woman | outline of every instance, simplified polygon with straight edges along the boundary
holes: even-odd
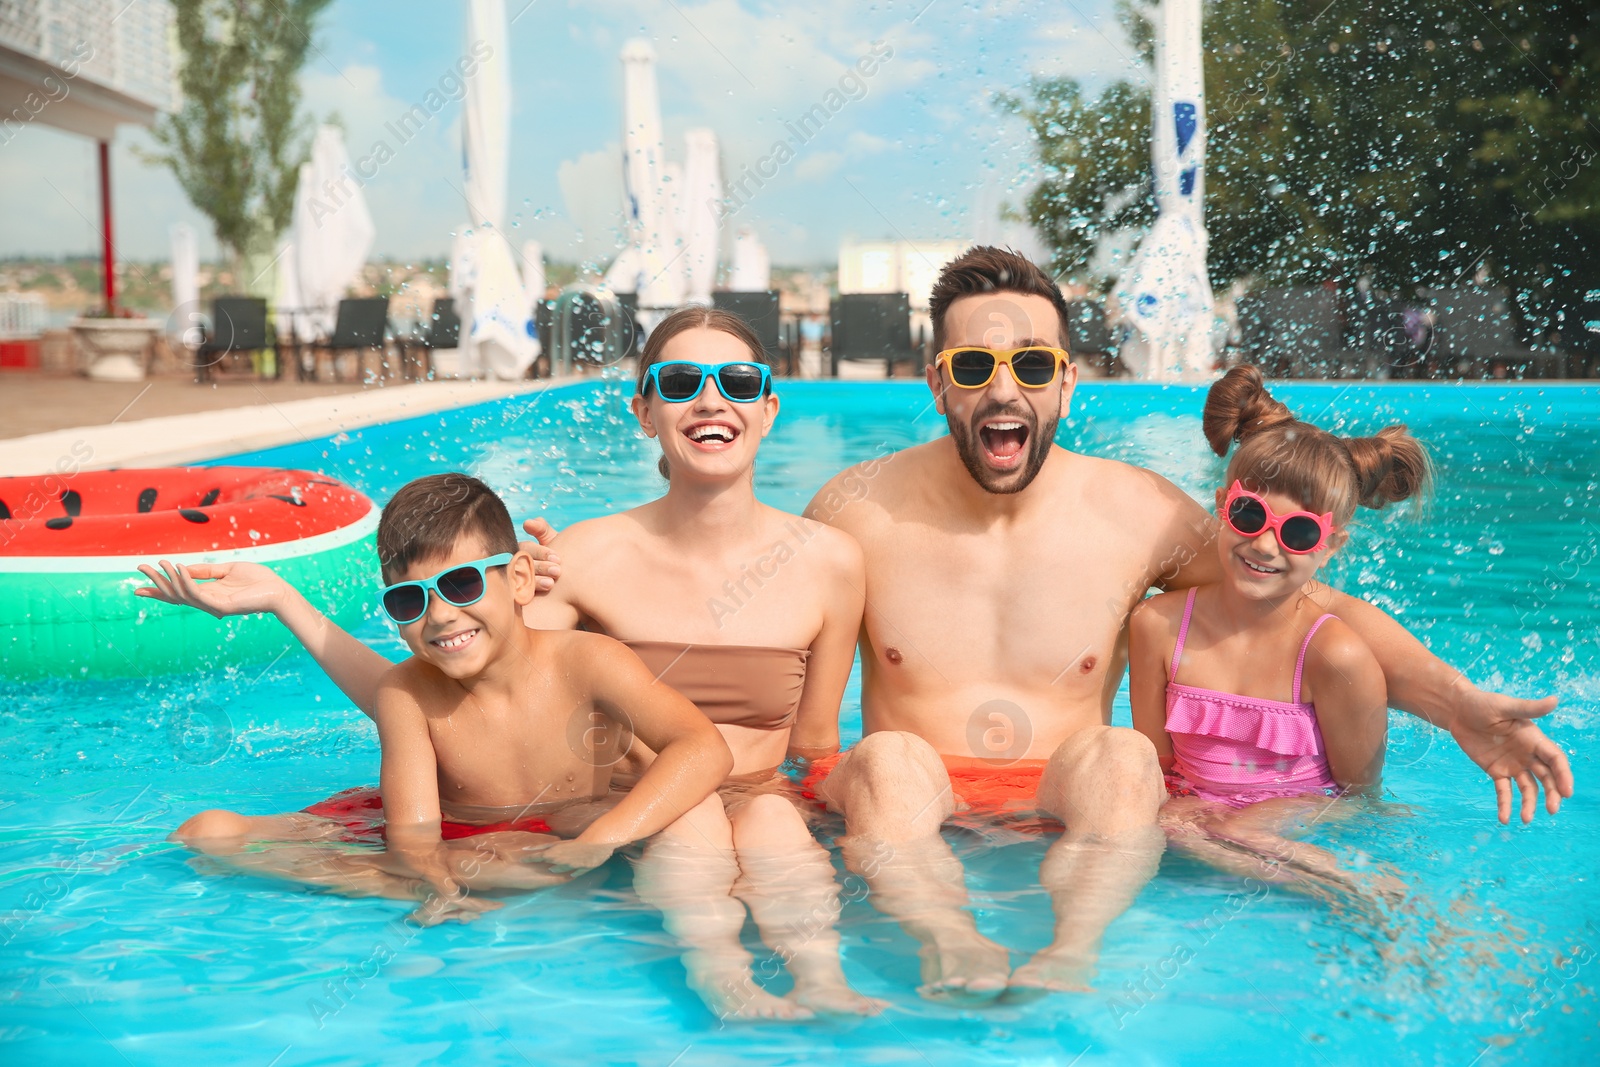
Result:
[[[796,810],[779,767],[788,756],[820,757],[838,749],[838,708],[850,670],[864,604],[864,571],[860,549],[847,534],[759,503],[752,488],[755,458],[780,409],[758,339],[740,319],[724,311],[692,306],[671,314],[651,332],[641,360],[633,411],[644,433],[660,441],[667,495],[635,509],[577,524],[554,538],[561,578],[527,610],[526,622],[543,628],[585,627],[626,641],[663,680],[683,692],[718,724],[736,758],[731,779],[722,790],[649,843],[635,873],[639,896],[663,910],[667,929],[685,943],[690,985],[720,1017],[808,1017],[814,1010],[872,1013],[882,1005],[849,990],[840,967],[835,921],[840,908],[831,864]],[[235,564],[194,568],[170,576],[142,567],[157,585],[140,593],[222,614],[274,611],[350,698],[367,711],[387,661],[336,628],[263,566]],[[774,997],[756,986],[739,936],[745,908],[796,984],[789,998]],[[624,738],[628,773],[648,764],[650,752]]]

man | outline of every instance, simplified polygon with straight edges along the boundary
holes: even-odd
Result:
[[[853,534],[865,553],[867,605],[860,642],[864,740],[819,766],[809,783],[846,820],[845,859],[871,885],[873,902],[921,943],[925,995],[987,999],[1009,988],[1084,989],[1106,926],[1127,907],[1158,866],[1163,842],[1156,815],[1166,795],[1154,748],[1134,730],[1109,726],[1111,703],[1125,669],[1127,616],[1151,588],[1183,588],[1217,579],[1210,515],[1172,483],[1148,470],[1070,452],[1053,443],[1058,421],[1069,409],[1078,369],[1065,359],[1031,354],[1006,362],[1013,349],[1065,347],[1067,306],[1050,277],[1016,253],[977,247],[943,268],[930,303],[936,350],[987,349],[941,359],[927,369],[927,382],[950,435],[844,471],[817,493],[806,514]],[[1500,820],[1509,820],[1512,779],[1521,787],[1523,821],[1531,820],[1541,781],[1551,814],[1573,787],[1565,755],[1529,721],[1552,710],[1555,700],[1525,701],[1477,690],[1376,607],[1334,592],[1328,605],[1373,647],[1385,671],[1391,703],[1446,729],[1496,783]],[[1013,973],[1007,951],[979,934],[966,903],[961,867],[938,833],[961,799],[972,810],[1036,808],[1059,818],[1066,831],[1050,848],[1040,873],[1055,910],[1055,941]]]

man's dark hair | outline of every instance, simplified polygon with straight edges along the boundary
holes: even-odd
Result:
[[[1060,327],[1062,348],[1068,348],[1069,307],[1058,286],[1041,268],[1016,251],[990,246],[976,246],[946,264],[941,271],[931,291],[929,310],[933,325],[934,351],[945,349],[945,315],[951,303],[962,297],[984,293],[1007,292],[1042,296],[1050,300],[1057,311]]]
[[[462,536],[477,534],[489,555],[517,551],[515,528],[504,503],[485,483],[464,473],[453,472],[417,478],[400,489],[382,511],[377,534],[377,547],[384,580],[401,573],[419,560],[448,555]]]

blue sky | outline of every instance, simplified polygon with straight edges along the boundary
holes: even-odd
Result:
[[[719,134],[727,179],[754,163],[878,41],[894,49],[858,99],[848,101],[739,212],[734,222],[755,228],[779,265],[832,264],[840,240],[995,238],[996,206],[1027,185],[1031,155],[1020,123],[998,114],[994,93],[1021,88],[1032,75],[1072,75],[1095,87],[1128,71],[1131,52],[1113,14],[1112,0],[1004,0],[1000,2],[813,0],[804,5],[736,0],[535,0],[507,0],[514,107],[508,205],[513,239],[539,239],[551,258],[606,263],[615,252],[621,221],[621,45],[635,35],[651,40],[656,49],[668,157],[682,161],[684,129],[709,125]],[[310,113],[341,116],[352,156],[358,158],[458,60],[465,47],[464,7],[454,3],[339,0],[326,11],[302,80]],[[0,255],[77,253],[96,248],[93,144],[34,123],[0,153]],[[374,253],[403,258],[445,254],[466,212],[460,201],[460,104],[450,103],[391,159],[365,189],[378,232]],[[114,154],[118,248],[124,259],[165,258],[169,223],[186,219],[203,235],[202,255],[213,254],[209,227],[164,170],[140,162],[134,148],[149,141],[143,131],[123,127]]]

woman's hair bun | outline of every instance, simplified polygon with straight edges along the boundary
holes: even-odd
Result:
[[[1275,399],[1266,388],[1260,370],[1252,364],[1241,364],[1232,368],[1210,388],[1203,412],[1203,433],[1217,455],[1226,455],[1231,444],[1256,432],[1295,421],[1294,417],[1283,403]]]

